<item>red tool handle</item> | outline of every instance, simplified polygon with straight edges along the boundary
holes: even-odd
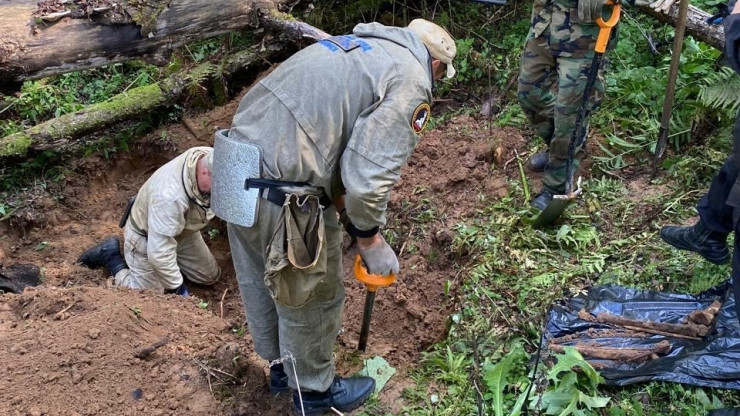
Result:
[[[355,277],[366,285],[368,292],[375,292],[378,288],[388,286],[395,282],[396,278],[396,275],[392,273],[388,276],[384,276],[379,274],[370,274],[363,264],[361,257],[358,253],[355,260],[354,269]]]

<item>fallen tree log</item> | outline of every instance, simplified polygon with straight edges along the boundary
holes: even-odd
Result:
[[[101,66],[133,59],[142,59],[160,65],[167,63],[169,53],[183,44],[258,25],[262,15],[278,16],[277,20],[291,20],[290,15],[281,19],[278,9],[299,3],[294,0],[262,0],[258,1],[226,0],[213,1],[203,0],[115,0],[9,0],[0,3],[0,85]]]
[[[698,40],[706,43],[720,50],[724,50],[725,39],[723,25],[710,25],[705,21],[712,15],[694,6],[689,5],[685,30],[687,34]],[[669,24],[675,27],[677,22],[678,14],[678,1],[671,8],[667,14],[658,12],[647,6],[640,7],[640,10],[662,22]]]
[[[229,56],[216,64],[208,62],[186,71],[171,76],[154,84],[132,89],[116,96],[105,102],[92,105],[74,113],[64,115],[44,122],[20,132],[0,138],[0,158],[17,158],[48,149],[63,150],[74,150],[69,148],[76,138],[174,102],[183,95],[183,86],[192,81],[194,73],[196,78],[228,76],[258,63],[269,62],[282,55],[289,49],[289,43],[275,40],[268,44],[261,44]],[[328,38],[330,35],[308,24],[278,15],[260,13],[258,17],[260,24],[274,31],[287,34],[290,42],[295,43],[305,38],[314,41]]]
[[[205,0],[115,0],[9,0],[0,3],[0,85],[41,78],[46,76],[96,67],[137,58],[160,65],[166,63],[168,54],[174,49],[186,43],[257,25],[261,14],[269,15],[296,5],[300,0],[266,0],[252,1],[230,0],[209,1]],[[708,26],[705,21],[710,14],[690,5],[686,33],[719,49],[725,44],[722,26]],[[667,24],[676,25],[677,6],[673,6],[668,14],[658,13],[646,6],[639,9]]]
[[[202,74],[217,68],[222,72],[217,75],[227,75],[255,64],[270,60],[287,49],[287,45],[280,43],[273,43],[263,51],[261,46],[257,46],[229,57],[223,65],[216,66],[211,63],[205,63],[186,72],[176,74],[156,83],[132,89],[117,95],[107,101],[89,106],[79,111],[52,119],[17,133],[0,138],[0,159],[21,157],[52,148],[58,151],[74,151],[73,146],[75,139],[84,135],[156,109],[158,107],[174,103],[183,93],[184,87],[190,80],[190,73]]]

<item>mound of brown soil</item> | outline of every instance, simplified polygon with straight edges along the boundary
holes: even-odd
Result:
[[[267,393],[264,368],[246,357],[228,323],[196,305],[196,300],[131,290],[82,287],[66,289],[42,287],[26,289],[22,295],[5,295],[0,298],[0,350],[3,356],[2,365],[0,414],[7,415],[183,415],[203,415],[222,414],[224,409],[211,392],[221,389],[240,389],[243,395],[249,395],[252,409],[241,409],[247,414],[265,413],[272,407],[285,407],[283,401],[274,402]],[[151,347],[156,343],[163,344],[159,349]]]
[[[287,399],[275,401],[265,394],[265,364],[254,355],[249,336],[234,335],[244,329],[245,321],[224,224],[215,220],[206,230],[206,240],[223,270],[221,281],[212,287],[189,287],[205,309],[197,307],[197,300],[107,288],[104,271],[86,269],[74,263],[83,249],[111,234],[121,235],[117,225],[126,202],[153,171],[187,147],[212,144],[213,130],[229,125],[239,99],[225,106],[155,132],[135,143],[128,152],[111,159],[97,156],[83,159],[50,195],[33,199],[31,221],[23,227],[0,224],[0,244],[6,251],[5,263],[33,263],[43,268],[46,286],[17,295],[0,296],[0,356],[2,363],[0,414],[280,414],[290,407]],[[379,354],[399,370],[380,397],[381,404],[392,412],[398,412],[402,388],[412,384],[406,373],[417,365],[421,352],[447,336],[447,317],[454,306],[444,287],[449,280],[453,288],[460,274],[459,261],[450,250],[454,226],[493,199],[506,195],[508,177],[517,177],[514,149],[521,151],[526,143],[517,129],[488,129],[483,122],[462,115],[437,130],[425,132],[391,196],[387,229],[402,266],[396,285],[378,291],[366,354],[355,352],[365,301],[365,287],[353,278],[351,268],[356,252],[350,248],[344,257],[347,298],[343,325],[336,351],[338,372],[345,376],[361,368],[362,359]],[[134,358],[135,352],[165,338],[170,341],[144,359]]]

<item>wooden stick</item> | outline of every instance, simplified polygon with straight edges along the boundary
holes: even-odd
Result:
[[[638,361],[649,357],[654,354],[665,354],[670,351],[671,345],[666,339],[656,344],[650,348],[643,349],[639,348],[620,348],[604,347],[579,343],[573,347],[585,357],[600,359],[619,361]],[[551,344],[547,347],[556,353],[561,353],[565,350],[564,346],[556,344]]]
[[[685,339],[696,340],[700,340],[701,337],[686,335],[679,334],[671,332],[665,332],[658,330],[645,328],[641,327],[629,326],[625,325],[624,328],[633,330],[637,331],[641,331],[658,335],[662,335],[664,336]]]
[[[166,337],[149,346],[141,349],[135,352],[134,355],[136,358],[143,359],[147,357],[152,353],[162,346],[166,345],[170,340]]]
[[[220,303],[220,316],[223,320],[224,311],[223,313],[223,303],[226,295],[228,291],[228,287],[224,292],[221,298]]]
[[[710,328],[704,325],[699,325],[690,323],[680,324],[674,324],[646,321],[634,320],[607,313],[600,313],[597,317],[597,322],[612,324],[620,326],[637,328],[646,332],[659,331],[662,333],[675,334],[692,337],[701,337],[708,333]]]

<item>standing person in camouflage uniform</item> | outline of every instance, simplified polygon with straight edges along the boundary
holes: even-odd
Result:
[[[562,194],[565,190],[565,167],[570,139],[581,103],[583,92],[594,55],[594,49],[599,30],[595,21],[601,15],[605,0],[534,0],[531,25],[522,54],[518,88],[518,99],[525,114],[534,127],[536,134],[546,142],[548,149],[532,156],[528,163],[530,170],[544,172],[542,191],[533,199],[531,205],[541,211],[546,207],[554,194]],[[589,113],[597,108],[604,95],[603,73],[608,60],[604,59],[595,80],[588,107]],[[585,136],[580,138],[576,145],[573,172],[577,171],[585,150]],[[665,13],[676,0],[657,0],[649,6]],[[613,49],[617,38],[616,34],[611,38],[607,50]],[[646,0],[637,0],[636,5],[648,5]]]

